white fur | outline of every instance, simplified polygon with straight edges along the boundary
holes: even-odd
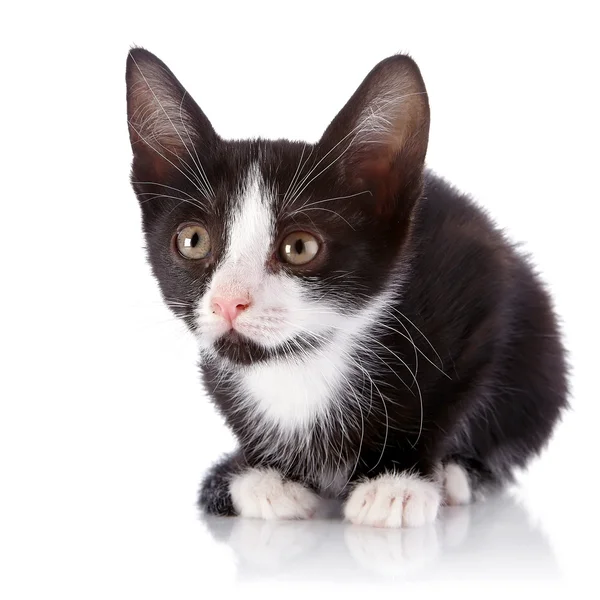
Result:
[[[331,327],[335,332],[331,340],[314,350],[301,356],[296,355],[292,360],[280,359],[254,365],[242,372],[239,378],[243,395],[253,401],[258,411],[271,422],[286,430],[296,430],[308,427],[318,418],[330,413],[331,404],[344,388],[350,396],[354,375],[361,375],[360,366],[350,358],[357,347],[357,341],[364,330],[371,326],[378,313],[386,303],[386,297],[375,300],[354,316],[328,315],[324,317],[317,312],[317,320],[309,330],[318,333]]]
[[[263,180],[258,165],[253,165],[249,170],[238,204],[229,224],[228,245],[225,255],[197,309],[200,346],[210,354],[213,343],[228,330],[228,325],[222,317],[212,313],[211,301],[214,296],[233,295],[251,298],[251,304],[236,320],[235,329],[265,348],[286,347],[294,354],[291,359],[281,358],[243,368],[236,366],[233,379],[239,390],[240,402],[248,403],[269,427],[278,427],[280,435],[307,430],[319,416],[338,420],[332,410],[332,402],[337,401],[342,392],[352,400],[357,376],[364,377],[358,362],[354,357],[363,332],[372,326],[395,295],[387,290],[353,315],[343,303],[319,298],[309,285],[283,271],[273,273],[267,270],[266,263],[274,249],[275,225],[272,192]],[[291,340],[299,336],[309,340],[311,334],[319,339],[328,339],[319,348],[309,349],[300,354]]]
[[[255,405],[261,416],[287,430],[294,430],[309,427],[317,417],[323,416],[328,408],[328,401],[339,386],[340,381],[347,369],[343,354],[336,351],[335,347],[329,345],[325,349],[319,350],[295,361],[279,360],[254,366],[244,371],[239,380],[242,391],[242,396]]]
[[[351,493],[344,509],[345,518],[355,524],[361,524],[382,527],[418,527],[434,521],[437,515],[441,500],[438,486],[433,482],[415,476],[387,474],[358,484]]]
[[[258,165],[254,163],[249,170],[242,195],[238,203],[237,210],[232,214],[228,229],[228,246],[223,263],[231,267],[243,268],[243,272],[234,274],[240,279],[245,279],[245,275],[250,268],[253,276],[260,276],[264,270],[264,265],[270,251],[274,231],[275,219],[272,209],[272,192],[264,185]]]
[[[469,504],[472,498],[468,475],[462,467],[454,463],[450,463],[445,466],[443,474],[445,497],[445,502],[450,505],[460,505]]]
[[[318,496],[298,483],[283,480],[281,476],[275,471],[270,469],[251,469],[233,477],[230,483],[230,492],[235,510],[241,517],[260,518],[269,520],[276,519],[306,519],[313,516],[318,506],[319,500]]]

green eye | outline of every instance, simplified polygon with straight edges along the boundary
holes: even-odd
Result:
[[[181,230],[177,236],[177,247],[180,254],[184,257],[191,260],[196,260],[205,258],[209,253],[211,248],[209,235],[206,229],[199,225],[188,225]]]
[[[303,265],[309,263],[317,255],[319,248],[319,244],[316,238],[311,234],[304,232],[293,232],[287,236],[283,241],[280,248],[280,254],[283,261],[293,265]]]

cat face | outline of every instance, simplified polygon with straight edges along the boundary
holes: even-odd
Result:
[[[419,197],[428,130],[428,107],[424,88],[418,69],[408,57],[396,56],[380,63],[368,76],[316,145],[282,141],[226,141],[218,137],[204,114],[165,65],[148,52],[137,48],[130,53],[127,68],[129,130],[134,154],[132,182],[141,206],[149,259],[167,303],[196,335],[204,353],[238,365],[309,353],[339,335],[351,336],[378,311],[386,293],[386,282],[404,265],[402,250],[411,230],[411,214]]]

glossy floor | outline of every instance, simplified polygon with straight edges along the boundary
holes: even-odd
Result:
[[[206,517],[203,521],[214,544],[226,544],[237,558],[235,578],[240,582],[282,580],[291,581],[372,582],[399,581],[442,581],[463,580],[466,575],[462,565],[469,565],[469,578],[485,580],[560,580],[560,572],[548,540],[517,500],[504,494],[466,507],[444,507],[436,524],[416,529],[383,529],[350,525],[336,518],[325,518],[309,521],[264,521],[249,519]]]

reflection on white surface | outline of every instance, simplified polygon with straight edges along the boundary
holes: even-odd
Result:
[[[340,581],[384,579],[415,581],[423,580],[490,579],[545,580],[558,578],[557,565],[550,547],[541,531],[533,525],[525,509],[508,495],[493,497],[466,507],[444,507],[435,525],[412,529],[393,530],[356,526],[342,522],[337,516],[337,506],[325,517],[309,521],[264,521],[251,519],[206,517],[204,522],[215,539],[230,546],[237,558],[237,577],[239,581],[278,580],[295,580]]]

